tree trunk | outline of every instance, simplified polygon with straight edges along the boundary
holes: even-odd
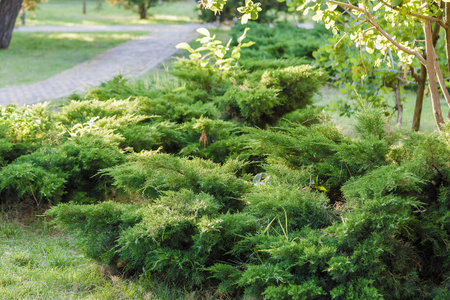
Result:
[[[82,5],[83,9],[82,7],[82,13],[85,14],[86,14],[87,10],[87,5],[86,0],[82,0],[83,7]]]
[[[414,113],[413,117],[412,130],[417,131],[419,131],[420,127],[421,116],[422,112],[423,104],[424,93],[426,84],[427,75],[427,71],[425,66],[421,64],[421,68],[419,76],[417,81],[418,85],[416,96],[415,110]]]
[[[439,96],[438,87],[436,79],[434,56],[433,38],[432,37],[431,22],[428,20],[426,20],[423,25],[424,35],[425,35],[426,53],[427,53],[426,66],[429,82],[429,87],[431,96],[432,108],[435,121],[437,128],[441,131],[445,122],[442,113]]]
[[[447,88],[445,84],[445,82],[439,63],[436,53],[434,48],[433,47],[433,52],[435,68],[438,79],[439,84],[441,88],[443,95],[449,107],[450,107],[450,95]]]
[[[22,10],[21,18],[21,22],[22,26],[25,26],[26,24],[26,10],[24,7]]]
[[[397,79],[397,85],[395,86],[396,104],[397,115],[396,124],[402,127],[402,120],[403,110],[403,106],[401,103],[401,93],[400,95],[401,89],[401,80]]]
[[[445,29],[445,43],[447,62],[447,67],[450,75],[450,4],[446,2],[445,4],[445,8],[444,23],[449,27]]]
[[[21,6],[23,0],[1,0],[0,3],[0,49],[4,49],[8,48],[11,40],[12,34],[15,24],[16,19],[20,11]]]
[[[423,102],[424,96],[427,77],[427,71],[425,65],[421,65],[421,68],[419,76],[415,76],[413,75],[417,82],[418,86],[416,94],[416,100],[412,126],[412,130],[419,131],[420,127],[421,117],[423,106]],[[432,35],[433,43],[434,48],[440,38],[439,33],[440,26],[435,25]],[[426,52],[424,49],[422,56],[427,59]]]
[[[139,7],[139,11],[140,19],[146,19],[147,17],[147,9],[145,3],[140,3],[138,7]]]

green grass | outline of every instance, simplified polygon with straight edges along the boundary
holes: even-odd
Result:
[[[116,6],[112,6],[106,1],[103,2],[101,10],[97,8],[98,4],[98,0],[87,0],[87,14],[82,14],[82,2],[69,0],[52,0],[46,3],[39,4],[36,13],[31,12],[26,14],[26,26],[62,26],[85,25],[108,25],[133,24],[181,23],[197,22],[196,2],[192,1],[165,2],[161,5],[156,5],[149,9],[149,18],[145,20],[140,20],[138,14],[132,11]],[[15,24],[20,26],[20,16]]]
[[[133,281],[124,280],[121,275],[115,273],[107,267],[85,257],[74,244],[74,240],[70,237],[41,225],[26,226],[4,218],[0,222],[0,299],[146,299],[158,299],[145,290]]]
[[[35,33],[15,32],[9,48],[5,50],[0,51],[0,60],[2,63],[2,68],[0,68],[0,88],[12,85],[16,85],[40,81],[48,78],[77,64],[85,61],[106,50],[146,33],[144,32],[120,32],[116,33],[112,32],[92,33]]]
[[[415,105],[416,95],[414,91],[406,91],[404,95],[406,100],[403,103],[403,118],[402,127],[406,129],[411,128]],[[436,126],[432,112],[431,102],[427,94],[424,99],[421,121],[420,131],[430,133],[436,130]],[[339,100],[341,98],[345,99],[345,96],[339,93],[338,89],[328,85],[321,90],[321,95],[316,97],[316,104],[326,106],[330,104],[331,102]],[[344,132],[350,134],[354,127],[354,123],[355,119],[351,117],[339,116],[338,112],[329,111],[332,117],[332,120],[341,126]],[[447,115],[448,111],[447,105],[444,99],[441,99],[441,106],[443,111],[444,117]],[[389,118],[391,124],[395,124],[397,115],[396,112]],[[393,94],[389,102],[394,108],[395,104],[395,99]]]
[[[29,225],[22,224],[18,220],[9,218],[7,213],[2,212],[0,218],[0,299],[4,300],[61,299],[90,299],[94,300],[103,299],[147,299],[151,300],[162,299],[166,300],[181,299],[195,299],[197,293],[176,289],[161,283],[155,284],[146,279],[127,278],[118,271],[84,256],[74,237],[69,236],[53,228],[41,220],[37,220],[31,217],[25,222]],[[211,298],[207,293],[205,298]]]

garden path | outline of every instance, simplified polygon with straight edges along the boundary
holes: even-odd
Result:
[[[206,26],[202,24],[185,24],[181,25],[134,25],[100,26],[86,26],[56,27],[49,26],[35,27],[21,27],[16,31],[29,32],[76,32],[121,31],[150,31],[150,33],[108,50],[89,60],[42,81],[34,83],[8,87],[0,89],[0,105],[15,104],[19,105],[36,103],[41,101],[61,98],[76,92],[83,92],[92,87],[109,80],[119,74],[129,77],[137,77],[144,74],[162,62],[168,59],[176,52],[175,45],[181,42],[189,42],[197,36],[195,29]]]

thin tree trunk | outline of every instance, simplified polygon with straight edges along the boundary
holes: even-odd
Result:
[[[423,105],[424,92],[425,90],[427,75],[427,71],[425,66],[421,64],[421,68],[419,76],[417,81],[418,85],[416,96],[415,109],[413,117],[412,130],[417,131],[419,131],[420,127],[421,117]]]
[[[425,38],[427,58],[426,59],[426,66],[429,82],[429,87],[431,95],[432,108],[435,121],[437,128],[441,131],[445,122],[442,113],[440,103],[437,81],[436,80],[435,66],[434,59],[434,51],[431,24],[430,20],[426,20],[423,25],[423,27]]]
[[[87,5],[86,0],[84,0],[82,1],[83,5],[82,13],[85,14],[86,14],[87,10]]]
[[[423,102],[426,84],[427,78],[427,73],[426,66],[422,64],[421,67],[420,73],[417,77],[413,75],[417,82],[418,86],[416,94],[416,99],[415,108],[412,125],[412,129],[415,131],[419,131],[420,127],[421,117],[423,106]],[[435,25],[432,36],[433,40],[433,46],[435,47],[440,37],[439,32],[440,26]],[[424,49],[423,56],[426,60],[426,52]]]
[[[140,19],[146,19],[147,17],[147,9],[145,4],[144,3],[140,3],[139,6],[139,11]]]
[[[445,42],[446,52],[447,64],[447,68],[450,75],[450,4],[446,2],[445,1],[445,6],[444,21],[447,26],[447,28],[445,30]],[[448,119],[450,119],[450,109],[447,116]]]
[[[401,93],[400,95],[401,89],[401,80],[397,79],[397,85],[395,86],[396,104],[397,115],[396,124],[402,127],[402,120],[403,110],[403,106],[401,103]]]
[[[445,2],[445,10],[444,21],[447,26],[447,27],[445,30],[445,43],[447,62],[447,67],[450,75],[450,4],[447,2]]]
[[[8,48],[11,40],[12,34],[15,24],[16,19],[20,11],[21,6],[23,0],[1,0],[0,3],[0,49],[4,49]]]
[[[25,26],[26,24],[26,9],[24,8],[22,9],[21,22],[22,26]]]
[[[439,63],[434,47],[433,48],[433,52],[435,68],[439,83],[440,86],[445,99],[449,107],[450,107],[450,95],[447,88],[445,84],[445,82]]]

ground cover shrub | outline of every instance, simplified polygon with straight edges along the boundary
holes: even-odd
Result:
[[[242,133],[242,125],[237,122],[231,121],[217,120],[206,118],[200,118],[198,119],[194,119],[190,122],[184,123],[181,129],[187,132],[188,140],[190,142],[177,153],[183,157],[188,157],[193,156],[205,159],[209,159],[218,163],[225,163],[230,159],[239,158],[244,161],[246,157],[245,149],[246,147],[246,138]]]
[[[112,97],[111,98],[100,100],[99,99],[80,101],[72,101],[62,107],[60,112],[55,115],[55,119],[67,126],[73,126],[80,123],[83,124],[96,117],[101,118],[127,116],[134,114],[138,108],[138,101],[121,100],[117,100]]]
[[[229,119],[234,119],[263,128],[267,125],[272,125],[287,113],[306,107],[312,104],[313,96],[327,80],[327,75],[319,70],[315,70],[311,67],[306,65],[295,67],[290,67],[283,69],[266,71],[262,76],[259,83],[246,82],[241,85],[231,87],[223,96],[216,99],[219,108],[221,108],[223,116]]]
[[[240,210],[243,205],[239,199],[240,196],[247,191],[248,185],[242,179],[238,179],[227,165],[221,166],[210,161],[195,158],[191,159],[179,158],[166,154],[143,152],[132,157],[129,162],[104,169],[100,172],[105,176],[111,177],[115,186],[131,194],[136,194],[146,199],[155,199],[167,191],[178,191],[181,189],[190,189],[197,193],[207,193],[215,197],[221,204],[225,212],[229,210],[234,211]],[[239,162],[230,161],[229,164],[239,164]]]
[[[110,202],[104,202],[96,205],[62,204],[55,207],[48,211],[48,215],[55,217],[54,222],[64,224],[66,229],[70,229],[74,231],[89,256],[108,262],[112,261],[117,255],[114,248],[121,231],[138,223],[142,219],[142,215],[139,210],[135,206]]]
[[[248,40],[256,42],[253,46],[242,50],[243,57],[255,59],[277,59],[300,58],[306,58],[310,63],[313,59],[313,53],[321,47],[324,42],[330,37],[330,33],[323,29],[323,25],[316,25],[314,29],[304,29],[288,23],[275,23],[272,27],[265,24],[260,24],[254,22],[243,25],[234,26],[231,30],[230,34],[234,41],[246,27],[250,28],[247,34]]]
[[[288,168],[278,159],[281,155],[270,153],[278,158],[269,160],[278,163],[267,168],[266,178],[261,183],[266,192],[259,196],[254,191],[246,198],[257,199],[244,209],[258,214],[261,209],[267,209],[271,216],[266,216],[262,234],[249,236],[238,242],[233,251],[247,257],[244,267],[218,263],[209,269],[222,283],[218,290],[232,292],[245,297],[272,299],[290,299],[294,298],[315,299],[335,298],[340,299],[402,299],[406,297],[433,298],[438,299],[447,294],[447,288],[443,281],[449,275],[444,270],[449,261],[440,254],[448,250],[444,241],[448,240],[448,228],[442,223],[437,223],[427,216],[429,212],[435,216],[440,213],[439,221],[446,219],[447,205],[438,204],[443,198],[436,195],[444,195],[448,201],[448,179],[440,179],[449,175],[448,166],[440,165],[439,172],[435,171],[425,178],[421,168],[411,169],[409,164],[418,159],[425,166],[430,166],[431,161],[425,162],[421,156],[425,155],[430,159],[436,154],[446,159],[450,157],[449,148],[439,147],[442,143],[441,137],[423,137],[419,140],[431,146],[431,151],[418,151],[401,163],[387,165],[383,164],[364,169],[346,179],[341,183],[345,205],[334,211],[342,218],[342,223],[332,218],[333,214],[328,211],[330,226],[325,223],[315,230],[313,222],[292,230],[296,223],[295,208],[285,209],[290,194],[303,192],[306,196],[307,192],[301,189],[302,185],[314,191],[316,184],[307,184],[309,173],[315,171],[306,163],[301,167],[292,166]],[[386,130],[373,130],[383,128],[384,121],[375,121],[382,115],[378,111],[378,116],[367,122],[368,115],[364,116],[359,125],[363,132],[381,136],[387,145],[393,141]],[[280,182],[270,183],[273,179],[280,181],[280,172],[286,172],[295,183],[280,189],[275,195],[280,199],[269,203],[279,207],[273,208],[264,203],[270,201],[269,187]],[[397,142],[417,137],[414,132],[397,137]],[[310,210],[308,220],[317,220]],[[263,145],[273,141],[265,139]],[[323,145],[319,136],[317,142]],[[281,183],[286,183],[287,179],[282,179]],[[228,274],[226,279],[222,273]],[[303,199],[300,195],[296,200]],[[303,208],[302,212],[309,211]]]
[[[54,129],[53,117],[46,103],[29,106],[18,107],[15,105],[8,105],[0,108],[0,137],[2,150],[0,156],[0,162],[9,163],[20,156],[32,152],[42,145],[46,145],[54,143],[57,139]]]
[[[180,80],[177,86],[153,87],[150,95],[133,83],[121,81],[119,91],[109,92],[101,100],[80,98],[64,107],[52,117],[57,138],[49,144],[43,142],[29,153],[12,160],[4,158],[0,173],[1,196],[24,198],[36,197],[38,201],[73,202],[55,206],[46,213],[59,226],[77,234],[87,254],[129,275],[139,276],[149,286],[159,281],[189,289],[217,291],[217,297],[265,299],[444,299],[448,296],[449,260],[448,251],[450,228],[449,207],[450,153],[449,126],[440,134],[427,135],[389,128],[381,110],[365,109],[358,116],[354,131],[348,137],[318,108],[308,107],[314,90],[318,89],[326,77],[324,73],[307,66],[285,66],[278,68],[272,59],[267,70],[261,63],[248,63],[249,68],[232,68],[227,72],[202,72],[201,66],[187,60],[179,60],[174,73]],[[7,154],[16,143],[4,129],[0,140]],[[124,91],[128,94],[125,100],[110,100]],[[91,205],[103,199],[115,200]]]
[[[67,142],[59,146],[43,147],[30,154],[21,156],[0,170],[0,193],[4,195],[16,196],[18,200],[34,199],[40,203],[44,202],[59,203],[64,195],[70,195],[81,191],[87,198],[80,201],[96,201],[95,198],[102,199],[107,192],[105,188],[106,181],[102,178],[94,177],[100,169],[115,165],[125,160],[124,155],[115,147],[97,138],[85,135],[82,139]]]
[[[83,96],[79,95],[72,95],[73,100],[92,99],[102,100],[119,99],[127,99],[130,97],[145,96],[152,97],[158,94],[158,90],[153,89],[150,85],[142,81],[138,81],[134,83],[129,82],[129,80],[120,75],[118,75],[111,80],[106,82],[101,83],[99,87],[91,89]]]
[[[202,90],[207,92],[208,97],[215,96],[213,95],[223,94],[231,84],[227,79],[227,78],[216,72],[215,73],[213,69],[209,68],[202,67],[199,61],[193,60],[189,60],[184,58],[180,58],[174,62],[173,67],[171,74],[182,80],[186,81],[186,87],[190,90]]]
[[[166,154],[155,154],[147,155],[143,153],[135,156],[135,161],[101,171],[103,175],[112,177],[117,188],[123,189],[132,194],[140,193],[145,200],[140,206],[118,205],[113,202],[106,202],[96,206],[83,206],[76,204],[61,205],[50,210],[48,214],[54,217],[58,224],[72,224],[64,228],[75,230],[83,236],[83,241],[89,255],[115,265],[123,261],[123,269],[130,273],[141,272],[143,267],[156,276],[162,276],[172,282],[183,282],[188,286],[198,286],[207,281],[208,273],[203,270],[203,266],[210,266],[213,260],[221,257],[231,250],[232,241],[237,239],[235,232],[250,232],[256,230],[256,221],[254,217],[237,213],[243,206],[240,196],[248,190],[249,184],[238,178],[232,173],[240,163],[232,161],[222,166],[203,160],[197,159],[190,160],[177,158]],[[230,242],[223,245],[222,239]],[[84,224],[79,229],[77,224]],[[68,209],[71,213],[65,214]]]
[[[243,162],[235,161],[222,166],[196,158],[189,160],[165,154],[133,154],[134,158],[124,164],[105,169],[102,175],[111,177],[116,187],[145,200],[139,205],[126,206],[134,221],[122,226],[112,221],[112,229],[104,229],[115,237],[106,243],[91,230],[85,232],[94,250],[104,244],[103,250],[95,255],[130,272],[156,280],[160,278],[192,288],[214,287],[221,294],[236,298],[290,299],[398,299],[419,297],[430,299],[444,297],[449,292],[444,279],[448,278],[449,200],[450,151],[446,135],[429,135],[393,130],[387,127],[381,111],[368,110],[360,114],[354,137],[345,136],[323,116],[318,116],[312,111],[296,112],[279,121],[277,126],[266,130],[252,129],[245,136],[253,154],[266,161],[261,167],[263,171],[250,180],[237,179],[234,175]],[[100,227],[109,220],[122,220],[122,204],[109,203],[88,208],[101,211],[105,205],[105,213],[93,214],[86,212],[77,213],[78,220],[64,220],[64,211],[82,211],[83,205],[57,206],[49,212],[60,226],[77,230],[87,224]],[[300,125],[312,116],[323,122]]]
[[[141,113],[160,117],[164,120],[169,120],[180,123],[189,121],[194,118],[206,117],[215,118],[221,113],[218,110],[210,100],[210,98],[204,90],[198,89],[192,90],[180,87],[180,89],[172,91],[164,91],[160,97],[152,98],[145,97],[139,98],[139,109]]]

